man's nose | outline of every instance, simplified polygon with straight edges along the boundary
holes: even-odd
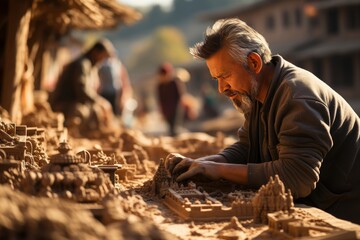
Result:
[[[218,90],[221,95],[225,90],[226,90],[230,88],[229,84],[226,83],[226,81],[220,80],[218,80]]]

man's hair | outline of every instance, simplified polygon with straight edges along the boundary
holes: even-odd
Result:
[[[161,64],[158,69],[158,73],[161,75],[165,75],[171,73],[173,73],[174,69],[173,65],[172,64],[168,62],[165,62]]]
[[[224,47],[228,49],[230,56],[235,60],[241,63],[246,67],[247,65],[247,57],[249,53],[254,52],[258,53],[265,64],[271,61],[271,51],[267,42],[264,37],[244,22],[236,18],[232,18],[230,19],[221,19],[215,22],[212,27],[208,27],[205,34],[205,38],[203,42],[196,43],[194,47],[190,48],[190,53],[197,58],[207,59]]]
[[[99,39],[89,50],[89,51],[93,51],[106,52],[111,56],[112,56],[116,55],[116,51],[114,46],[113,45],[109,40],[105,38],[101,38],[103,39]]]

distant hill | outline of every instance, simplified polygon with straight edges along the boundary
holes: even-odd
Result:
[[[133,46],[140,41],[154,33],[157,28],[166,25],[178,28],[183,34],[188,46],[191,46],[202,39],[204,31],[209,24],[209,22],[202,21],[199,17],[202,13],[233,7],[240,4],[244,1],[250,1],[248,0],[174,0],[173,6],[170,11],[166,11],[157,5],[154,6],[146,12],[144,12],[143,19],[137,23],[130,26],[123,26],[114,31],[105,33],[108,38],[111,39],[118,50],[119,54],[126,66],[130,55],[133,54]],[[132,75],[131,70],[129,75]]]

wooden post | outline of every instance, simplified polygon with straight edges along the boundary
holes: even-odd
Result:
[[[32,27],[32,34],[29,38],[28,42],[29,52],[29,57],[31,61],[32,61],[34,65],[33,74],[33,85],[34,89],[39,90],[41,89],[42,78],[43,66],[43,57],[44,53],[46,50],[46,45],[49,40],[50,35],[49,31],[46,30],[45,25],[43,25],[37,24]],[[30,26],[37,23],[32,22]]]
[[[31,10],[32,0],[9,0],[9,6],[8,23],[5,48],[4,75],[1,97],[1,106],[6,109],[9,113],[13,122],[20,123],[21,119],[20,98],[21,100],[21,82],[24,72],[28,54],[27,42],[31,15]]]

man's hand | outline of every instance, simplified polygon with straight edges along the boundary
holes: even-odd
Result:
[[[221,166],[216,162],[225,162],[225,160],[222,156],[218,155],[213,155],[200,158],[196,160],[186,157],[176,153],[172,153],[167,156],[165,163],[165,167],[170,174],[174,176],[180,175],[176,179],[177,182],[182,181],[192,177],[198,174],[203,175],[213,180],[218,180],[220,177],[218,169]]]
[[[173,175],[174,173],[174,169],[179,163],[184,161],[185,163],[188,159],[189,160],[191,161],[192,159],[186,157],[181,155],[182,154],[175,153],[171,153],[166,157],[165,162],[165,167],[167,171],[168,171],[170,175]],[[187,165],[183,163],[179,166],[181,166],[181,170],[182,169],[188,170],[187,169],[190,165],[190,163]],[[179,168],[178,171],[180,170]]]
[[[179,175],[176,179],[177,183],[187,179],[195,176],[196,175],[200,174],[207,177],[212,180],[219,180],[221,177],[218,170],[219,164],[211,161],[205,161],[189,160],[192,162],[187,161],[186,164],[190,164],[187,171],[186,171]],[[180,162],[174,169],[174,172],[177,173],[179,169],[183,169]]]

